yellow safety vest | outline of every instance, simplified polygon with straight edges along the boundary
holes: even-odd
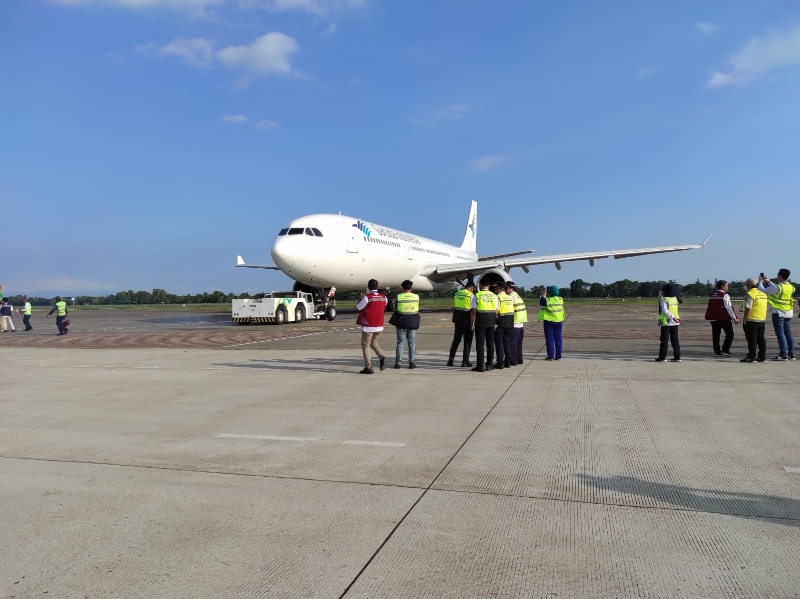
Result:
[[[498,308],[497,309],[498,296],[487,290],[482,290],[475,294],[476,298],[477,312],[496,312]]]
[[[538,315],[538,320],[542,321],[563,322],[565,317],[563,305],[563,299],[559,296],[546,297],[547,306],[541,308]]]
[[[55,305],[57,309],[57,316],[66,316],[67,311],[66,310],[67,306],[66,302],[62,301],[58,301]]]
[[[504,292],[500,292],[497,296],[500,302],[500,306],[499,313],[500,316],[513,315],[514,311],[514,301],[512,297]]]
[[[460,289],[454,296],[454,309],[461,311],[471,311],[471,304],[472,298],[474,294],[467,289]]]
[[[401,293],[397,295],[397,311],[403,314],[415,314],[419,312],[419,295],[412,293]]]
[[[663,299],[667,305],[667,309],[674,318],[679,318],[679,314],[678,309],[679,303],[676,297],[664,297]],[[659,325],[664,326],[668,324],[667,315],[659,312]]]
[[[752,288],[747,291],[747,293],[752,299],[752,304],[748,316],[748,321],[765,321],[766,317],[768,301],[768,296],[756,288]]]
[[[26,315],[31,315],[32,311],[31,304],[30,302],[26,302],[23,309],[23,314]]]
[[[514,306],[514,323],[517,324],[524,323],[528,321],[527,309],[525,305],[524,301],[519,294],[515,290],[509,295],[513,298]]]
[[[792,296],[796,289],[789,283],[777,283],[778,290],[777,294],[767,296],[768,303],[775,309],[778,310],[788,311],[793,310],[794,301]]]

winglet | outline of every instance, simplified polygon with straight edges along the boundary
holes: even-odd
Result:
[[[237,261],[236,266],[245,266],[245,262],[241,255],[237,256]]]
[[[709,235],[703,242],[702,241],[701,247],[704,247],[705,245],[713,234],[714,233],[710,234]]]

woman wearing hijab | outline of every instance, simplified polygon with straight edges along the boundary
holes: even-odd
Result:
[[[547,354],[547,360],[560,360],[562,356],[562,327],[565,315],[564,312],[563,300],[559,295],[559,288],[554,285],[550,285],[545,291],[540,298],[539,303],[541,307],[538,316],[538,320],[543,322]]]

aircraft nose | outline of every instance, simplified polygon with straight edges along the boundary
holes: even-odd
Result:
[[[271,255],[274,263],[281,268],[289,268],[293,265],[292,254],[289,250],[286,236],[278,237],[278,238],[274,242],[271,251]]]

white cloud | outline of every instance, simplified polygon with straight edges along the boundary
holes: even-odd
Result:
[[[712,74],[706,85],[707,89],[734,85],[745,85],[775,70],[800,66],[800,25],[793,30],[783,33],[774,33],[764,37],[757,37],[750,40],[739,53],[728,59],[732,69],[726,72],[717,71]]]
[[[174,41],[158,49],[159,56],[164,57],[175,56],[191,66],[203,68],[207,68],[211,66],[213,61],[213,42],[202,38],[185,39],[177,37]]]
[[[268,119],[264,118],[265,119],[261,119],[257,126],[260,129],[267,130],[271,130],[280,128],[280,125],[277,123]]]
[[[716,24],[708,22],[699,22],[695,23],[694,27],[706,35],[711,35],[720,29],[720,26]]]
[[[280,32],[272,32],[257,38],[250,46],[230,46],[214,52],[214,41],[203,38],[184,39],[177,38],[163,47],[153,42],[136,47],[136,51],[155,57],[176,57],[192,67],[209,68],[217,62],[232,69],[242,70],[257,74],[273,73],[294,74],[290,59],[291,54],[298,50],[298,43],[292,38]],[[240,91],[247,88],[250,82],[249,76],[238,77],[234,84],[234,91]]]
[[[207,16],[209,8],[227,3],[230,0],[50,0],[57,4],[68,5],[101,5],[136,10],[167,9],[186,13],[196,16]]]
[[[493,169],[502,163],[506,161],[508,157],[505,155],[489,155],[473,160],[471,166],[471,170],[474,172],[484,172]]]
[[[228,67],[258,73],[264,73],[273,72],[285,74],[290,74],[292,70],[290,56],[298,50],[298,44],[294,39],[282,33],[272,32],[259,37],[250,46],[230,46],[219,51],[216,55],[219,61]]]
[[[270,10],[277,12],[282,12],[294,10],[303,11],[319,16],[325,16],[334,13],[338,13],[361,8],[367,5],[368,0],[266,0],[258,3]],[[246,0],[245,4],[253,4],[253,1],[247,2]]]
[[[649,77],[655,73],[655,69],[651,67],[643,67],[636,72],[637,76],[641,78]]]
[[[233,124],[243,124],[248,121],[247,117],[243,115],[223,115],[222,120],[223,122]]]

